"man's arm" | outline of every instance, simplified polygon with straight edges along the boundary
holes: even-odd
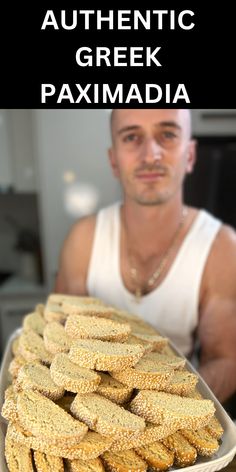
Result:
[[[87,289],[86,284],[88,269],[92,247],[96,218],[95,216],[90,216],[80,220],[80,221],[74,224],[64,242],[60,255],[59,268],[55,284],[54,291],[60,293],[78,295],[87,295]]]
[[[200,318],[198,332],[201,348],[200,366],[199,371],[209,386],[221,402],[225,402],[236,390],[236,234],[232,229],[224,226],[219,233],[209,256],[203,280],[203,287],[200,311]]]

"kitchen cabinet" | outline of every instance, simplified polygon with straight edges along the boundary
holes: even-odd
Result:
[[[192,118],[193,132],[194,136],[236,136],[236,109],[193,109],[192,112]]]
[[[189,205],[206,209],[224,222],[236,228],[236,209],[235,205],[236,195],[235,183],[236,169],[236,137],[216,136],[210,137],[199,137],[198,140],[196,165],[193,174],[187,176],[185,183],[185,202]]]
[[[0,110],[0,191],[7,191],[9,188],[16,192],[23,192],[21,193],[34,192],[37,190],[36,185],[32,127],[32,110],[22,109]]]

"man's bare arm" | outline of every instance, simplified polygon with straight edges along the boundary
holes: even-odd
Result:
[[[198,331],[201,347],[200,367],[199,371],[217,397],[221,402],[225,402],[236,390],[236,236],[234,231],[230,228],[224,227],[218,236],[210,255],[206,270],[205,279],[205,291],[201,305],[199,327]]]
[[[96,219],[95,216],[91,216],[81,219],[79,222],[74,224],[64,242],[60,255],[59,268],[55,284],[54,291],[58,293],[65,293],[77,295],[87,295],[87,291],[86,282],[91,252]]]
[[[236,306],[235,301],[216,297],[209,304],[204,315],[204,319],[200,325],[199,334],[201,341],[202,351],[199,371],[210,387],[221,402],[226,401],[236,390]]]

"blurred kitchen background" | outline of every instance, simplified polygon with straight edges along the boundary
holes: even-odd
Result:
[[[107,156],[107,150],[110,140],[108,110],[53,110],[8,109],[0,111],[0,356],[9,335],[21,322],[22,316],[32,310],[36,303],[44,301],[47,295],[53,288],[62,243],[70,227],[75,220],[121,198],[119,183],[112,177]],[[193,110],[193,134],[198,140],[198,160],[194,174],[187,178],[185,189],[186,203],[205,208],[236,228],[236,110]]]

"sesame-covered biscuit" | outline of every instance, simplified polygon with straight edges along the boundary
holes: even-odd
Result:
[[[132,394],[133,390],[132,388],[128,387],[115,379],[108,374],[103,373],[99,371],[99,375],[101,379],[101,381],[97,389],[97,393],[101,395],[118,404],[123,404],[129,400]]]
[[[104,371],[115,370],[119,370],[126,367],[135,365],[143,354],[145,350],[139,345],[129,345],[117,342],[112,342],[90,339],[92,340],[76,340],[72,345],[68,355],[71,360],[78,365],[92,369]]]
[[[206,428],[201,428],[199,429],[194,431],[189,429],[185,429],[181,430],[182,435],[197,449],[198,454],[202,455],[203,456],[212,456],[219,448],[219,444],[216,438],[213,438],[211,434],[208,432]]]
[[[42,315],[38,312],[40,311],[36,311],[26,315],[23,320],[23,329],[25,332],[29,331],[33,331],[42,336],[43,335],[43,331],[46,325],[46,322]]]
[[[60,353],[55,356],[51,365],[50,370],[51,376],[55,383],[60,386],[65,388],[67,391],[76,393],[78,392],[82,393],[93,392],[97,390],[98,386],[101,381],[101,377],[95,372],[91,370],[84,367],[81,367],[71,361],[67,355],[68,354]]]
[[[106,452],[102,455],[102,459],[108,472],[146,472],[148,468],[147,463],[143,460],[139,456],[134,450],[127,450],[129,451],[124,451],[116,453],[117,452]]]
[[[31,363],[26,363],[20,370],[17,378],[15,384],[15,388],[17,391],[28,390],[32,390],[37,391],[41,393],[52,400],[56,400],[62,397],[64,393],[64,386],[59,386],[54,382],[51,376],[49,368],[43,365],[39,364]]]
[[[179,467],[184,467],[189,466],[194,464],[197,458],[197,451],[181,433],[182,432],[176,432],[167,437],[162,439],[163,444],[169,449],[174,452],[175,458],[175,465]]]
[[[70,315],[67,319],[65,326],[65,330],[67,334],[73,338],[78,339],[100,339],[106,341],[117,341],[122,342],[127,339],[131,329],[128,323],[121,323],[108,319],[100,317],[92,317],[81,315]]]
[[[198,381],[198,376],[185,370],[181,371],[176,370],[173,374],[166,385],[164,386],[163,391],[170,393],[179,395],[184,396],[189,396],[194,390]]]
[[[99,458],[87,461],[84,460],[84,461],[80,459],[71,461],[69,460],[66,461],[66,464],[68,472],[105,472],[105,470],[100,458]]]
[[[27,332],[23,332],[20,337],[19,344],[19,351],[22,356],[29,362],[34,361],[39,361],[45,364],[50,365],[54,356],[46,350],[43,339],[36,332],[32,331]]]
[[[167,384],[173,374],[174,370],[170,367],[165,365],[159,364],[151,359],[148,358],[148,355],[144,355],[136,364],[134,367],[130,367],[124,368],[118,371],[111,372],[111,375],[117,380],[132,388],[141,389],[148,389],[163,390]]]
[[[37,472],[64,472],[64,466],[62,457],[58,457],[38,451],[34,451],[33,453],[34,461]]]
[[[31,451],[28,447],[20,445],[15,441],[10,438],[7,433],[5,441],[5,456],[9,472],[34,472]]]
[[[29,448],[51,455],[71,459],[71,460],[76,459],[88,460],[96,458],[101,455],[104,451],[108,450],[113,442],[113,437],[109,438],[101,435],[95,432],[89,431],[80,442],[74,445],[58,444],[52,444],[49,440],[39,436],[34,436],[30,433],[22,428],[19,424],[13,423],[8,423],[8,433],[9,437],[18,443],[28,447]]]
[[[43,335],[44,343],[46,348],[50,353],[55,354],[62,352],[69,352],[72,343],[72,339],[70,337],[66,332],[63,325],[56,321],[48,322],[44,330]]]
[[[174,456],[173,451],[168,450],[161,442],[157,441],[144,447],[135,448],[136,453],[143,459],[147,462],[148,466],[154,471],[164,471],[169,469],[173,464],[174,460]]]
[[[27,390],[19,393],[17,399],[17,409],[21,425],[34,436],[38,436],[49,440],[51,444],[72,445],[77,444],[85,435],[88,430],[87,426],[79,421],[73,418],[61,408],[48,398],[45,397],[38,392]]]
[[[123,437],[129,437],[144,430],[145,426],[145,421],[141,418],[129,412],[122,407],[95,393],[91,393],[86,395],[77,394],[71,405],[71,411],[75,417],[79,419],[88,425],[90,429],[92,429],[106,436],[113,436],[114,438]]]
[[[179,429],[186,428],[197,429],[206,425],[214,414],[215,410],[214,403],[210,400],[199,400],[161,392],[149,390],[140,391],[136,397],[131,401],[131,411],[143,417],[147,420],[154,423],[163,423],[175,425]]]

